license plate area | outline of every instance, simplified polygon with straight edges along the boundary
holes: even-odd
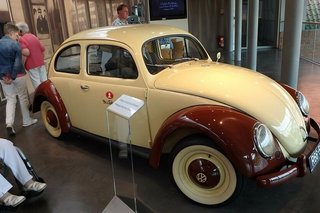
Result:
[[[315,168],[316,168],[320,161],[320,142],[312,153],[308,158],[308,160],[310,172],[313,172]]]

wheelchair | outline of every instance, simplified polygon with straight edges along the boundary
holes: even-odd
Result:
[[[30,162],[24,154],[22,150],[16,146],[15,147],[16,149],[23,162],[27,169],[30,174],[31,175],[32,175],[34,180],[43,183],[45,183],[44,179],[38,176],[38,175],[32,166]],[[0,172],[4,177],[8,176],[9,172],[10,172],[10,168],[7,167],[1,159],[0,162]],[[34,197],[40,195],[43,191],[39,192],[33,192],[31,193],[23,192],[22,195],[28,198]],[[0,213],[2,209],[3,210],[11,210],[15,211],[19,206],[12,208],[14,207],[8,207],[0,205]],[[15,179],[17,184],[20,189],[20,191],[24,191],[22,189],[22,186],[19,181]]]

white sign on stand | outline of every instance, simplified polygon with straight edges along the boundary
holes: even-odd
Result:
[[[129,119],[144,105],[144,101],[130,96],[124,95],[122,95],[111,105],[107,108],[107,110],[116,114],[127,119]]]
[[[107,119],[108,131],[110,135],[110,121],[108,113],[113,113],[118,116],[127,120],[128,128],[129,132],[128,132],[130,147],[131,144],[130,118],[144,105],[144,101],[127,95],[122,95],[111,105],[107,109]],[[116,212],[122,213],[125,212],[134,212],[125,203],[121,201],[117,195],[117,191],[115,182],[115,178],[114,163],[112,155],[111,141],[109,138],[111,164],[112,162],[111,168],[112,168],[114,192],[115,194],[113,198],[106,207],[103,211],[103,213]],[[135,192],[135,185],[134,174],[133,163],[132,152],[130,149],[131,159],[132,179],[132,183],[134,195],[135,212],[137,212],[137,204]],[[113,125],[116,127],[118,125]],[[126,133],[121,133],[124,134]]]

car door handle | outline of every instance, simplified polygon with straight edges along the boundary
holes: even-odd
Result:
[[[86,85],[82,85],[79,87],[83,90],[88,90],[89,88],[90,87]]]

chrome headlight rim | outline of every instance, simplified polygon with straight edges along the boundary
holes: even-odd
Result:
[[[304,116],[308,116],[310,111],[310,108],[309,103],[305,96],[299,91],[297,91],[296,94],[296,101],[300,109],[300,110]]]
[[[257,122],[254,126],[253,132],[254,134],[254,142],[257,149],[261,156],[265,158],[272,158],[275,154],[276,150],[277,151],[274,139],[272,134],[268,127],[266,125],[259,122]],[[262,134],[265,133],[265,137],[261,137],[261,133]],[[263,138],[263,140],[260,139]]]

